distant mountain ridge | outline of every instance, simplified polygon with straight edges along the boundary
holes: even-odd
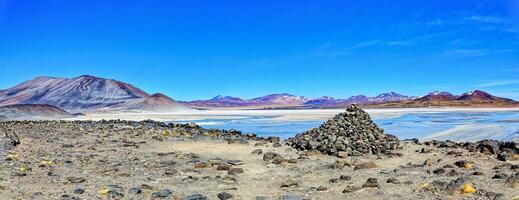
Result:
[[[387,102],[375,104],[369,106],[376,107],[381,107],[385,108],[396,107],[519,107],[519,102],[515,101],[511,99],[499,97],[495,96],[483,91],[479,90],[474,90],[469,92],[464,93],[458,96],[447,92],[441,92],[435,91],[423,96],[412,100],[392,102]]]
[[[340,99],[328,96],[316,98],[310,98],[302,96],[298,96],[285,93],[268,95],[247,100],[244,100],[240,98],[220,95],[209,100],[199,100],[185,103],[197,107],[205,107],[209,108],[214,107],[270,107],[287,108],[291,107],[296,108],[342,108],[352,104],[359,104],[368,107],[419,107],[440,106],[467,107],[465,106],[484,107],[494,107],[519,106],[519,103],[513,100],[495,96],[480,90],[475,90],[458,95],[454,95],[448,92],[435,91],[420,97],[407,96],[394,92],[383,93],[373,97],[369,97],[364,95],[357,95],[344,99]]]
[[[199,100],[187,102],[189,105],[203,107],[239,107],[270,106],[287,106],[312,107],[335,107],[346,106],[352,104],[360,104],[373,103],[408,100],[413,99],[414,97],[402,95],[394,92],[380,94],[374,97],[368,97],[364,95],[360,95],[352,96],[346,99],[338,99],[327,96],[316,98],[310,98],[302,96],[298,96],[286,93],[273,94],[246,100],[240,98],[220,95],[208,100]]]

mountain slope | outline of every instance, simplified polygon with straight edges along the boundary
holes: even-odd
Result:
[[[142,111],[155,112],[174,112],[178,111],[193,110],[187,106],[186,106],[179,102],[175,101],[169,97],[163,94],[157,93],[150,96],[143,98],[132,100],[125,103],[114,108],[117,109],[130,110]]]
[[[73,115],[55,106],[50,105],[32,104],[18,104],[15,105],[0,106],[0,115],[7,119],[59,119],[64,118],[73,117]]]
[[[0,105],[21,104],[47,104],[70,110],[74,110],[93,109],[107,107],[121,104],[128,100],[142,98],[149,96],[147,93],[129,84],[111,79],[107,79],[86,75],[70,79],[47,77],[38,77],[8,89],[0,91]]]

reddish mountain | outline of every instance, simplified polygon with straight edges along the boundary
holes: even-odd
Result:
[[[479,90],[475,90],[463,94],[461,95],[457,98],[458,100],[469,101],[491,101],[495,100],[510,101],[510,99],[503,98],[494,96],[486,92]]]
[[[181,103],[176,101],[165,95],[160,93],[157,93],[150,96],[143,98],[129,101],[125,103],[121,106],[115,107],[117,108],[127,110],[147,111],[152,112],[173,112],[177,111],[192,110],[186,106]]]
[[[446,92],[434,91],[435,92],[427,93],[429,94],[423,96],[416,99],[414,100],[419,101],[425,101],[442,100],[455,100],[457,97],[454,95],[450,93]]]

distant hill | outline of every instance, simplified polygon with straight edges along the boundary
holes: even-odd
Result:
[[[157,93],[147,97],[129,101],[119,107],[119,109],[130,110],[144,111],[153,112],[172,112],[190,110],[192,109],[188,107],[179,102],[178,102],[163,94]]]
[[[15,105],[0,106],[0,118],[12,120],[23,119],[59,119],[73,117],[73,115],[64,110],[61,109],[55,106],[50,105],[32,104],[18,104]]]
[[[74,78],[38,77],[20,84],[8,89],[0,91],[0,105],[33,104],[41,104],[52,105],[70,111],[76,112],[112,109],[120,111],[124,111],[127,109],[149,111],[158,111],[163,108],[167,111],[175,110],[173,107],[177,106],[183,109],[188,107],[181,104],[164,95],[150,95],[144,91],[130,84],[112,79],[106,79],[88,75],[84,75]]]
[[[366,105],[372,107],[388,108],[395,107],[463,107],[519,107],[519,102],[509,99],[495,96],[483,91],[479,90],[475,90],[473,91],[467,92],[458,96],[456,96],[446,92],[433,92],[421,97],[412,100],[404,101],[393,102],[389,102],[374,104]]]

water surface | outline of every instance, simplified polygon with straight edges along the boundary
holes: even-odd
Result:
[[[460,141],[471,141],[485,139],[512,140],[519,137],[519,111],[467,112],[459,111],[461,112],[423,112],[407,113],[391,116],[380,116],[374,115],[373,120],[388,133],[392,134],[402,139],[412,138],[427,139],[448,139]],[[318,126],[326,120],[310,120],[300,121],[280,120],[275,118],[275,116],[246,116],[239,119],[226,119],[194,120],[188,121],[197,123],[206,128],[231,129],[239,130],[245,133],[255,133],[259,136],[277,136],[284,139]]]

